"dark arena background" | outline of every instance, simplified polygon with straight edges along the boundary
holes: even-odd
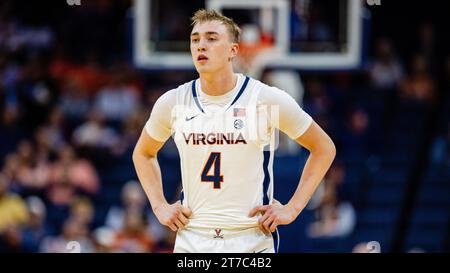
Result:
[[[202,1],[122,0],[93,0],[25,1],[1,0],[0,5],[0,252],[148,252],[153,253],[172,252],[175,234],[158,223],[138,182],[131,157],[133,149],[155,101],[164,92],[198,76],[189,55],[190,16],[200,7],[215,8],[236,20],[243,30],[242,54],[236,61],[236,70],[286,90],[328,132],[337,146],[337,157],[308,206],[292,224],[280,227],[280,253],[329,252],[450,252],[450,92],[449,11],[443,1],[331,0]],[[288,202],[296,187],[308,152],[281,135],[274,165],[275,197],[283,203]],[[169,141],[158,155],[167,200],[174,203],[179,197],[181,179],[178,154],[173,141]]]

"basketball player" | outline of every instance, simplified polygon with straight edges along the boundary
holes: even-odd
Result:
[[[198,10],[192,18],[193,29],[190,36],[190,50],[199,78],[167,92],[158,99],[136,145],[133,155],[134,164],[140,181],[147,195],[156,216],[162,224],[177,232],[174,252],[275,252],[272,234],[279,225],[286,225],[294,221],[304,208],[330,166],[335,156],[335,148],[331,139],[294,100],[285,92],[233,71],[232,60],[238,54],[240,29],[232,20],[215,11]],[[284,205],[273,199],[273,132],[277,129],[285,133],[310,152],[297,188],[289,202]],[[182,202],[170,204],[164,198],[160,168],[157,161],[157,152],[172,134],[180,154],[183,192]]]

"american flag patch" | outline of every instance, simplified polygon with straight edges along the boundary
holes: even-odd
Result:
[[[233,116],[236,117],[244,117],[246,114],[245,108],[234,108],[233,111],[234,111],[233,114],[234,112]]]

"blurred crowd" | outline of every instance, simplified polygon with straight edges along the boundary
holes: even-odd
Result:
[[[120,8],[129,5],[129,0],[113,4],[108,1],[98,1],[81,9],[75,16],[96,21],[96,28],[86,29],[81,32],[86,36],[90,36],[99,43],[89,44],[84,52],[74,47],[72,42],[78,38],[66,36],[67,22],[52,26],[27,21],[30,17],[21,13],[26,9],[13,1],[3,1],[0,5],[0,236],[0,251],[15,252],[67,252],[71,250],[70,241],[78,241],[82,252],[170,252],[174,235],[161,226],[153,216],[141,187],[137,181],[122,181],[123,187],[121,194],[108,204],[106,215],[97,220],[96,209],[101,200],[102,189],[109,187],[99,173],[101,169],[120,159],[129,158],[154,101],[163,91],[157,81],[148,91],[144,85],[145,79],[122,58],[113,56],[119,51],[109,45],[111,41],[107,40],[102,44],[95,31],[115,33],[108,29],[112,21],[116,25],[126,18],[108,18]]]
[[[138,182],[132,179],[123,181],[120,195],[106,205],[106,215],[97,215],[98,208],[104,205],[102,195],[109,186],[102,178],[101,171],[115,162],[128,159],[155,100],[165,91],[195,77],[195,72],[174,72],[144,73],[135,69],[126,58],[126,13],[131,1],[97,1],[71,12],[67,6],[61,9],[63,13],[48,20],[24,13],[26,9],[13,1],[1,1],[0,6],[0,252],[70,252],[72,240],[78,242],[82,252],[171,252],[175,234],[158,223]],[[393,39],[378,37],[374,42],[370,61],[363,72],[337,72],[330,77],[313,74],[303,76],[305,93],[301,100],[304,108],[331,135],[338,147],[338,157],[311,202],[315,217],[307,232],[311,238],[348,236],[353,230],[356,222],[355,204],[357,197],[352,195],[345,185],[346,168],[345,159],[375,154],[383,141],[379,131],[389,124],[389,115],[395,111],[398,101],[411,100],[431,105],[437,101],[437,75],[444,75],[448,91],[450,76],[450,57],[445,70],[440,67],[435,52],[436,39],[433,24],[425,23],[419,27],[416,47],[410,56],[399,56]],[[440,162],[450,162],[450,129],[435,142],[434,159]],[[382,121],[373,121],[366,100],[375,97],[386,106]]]

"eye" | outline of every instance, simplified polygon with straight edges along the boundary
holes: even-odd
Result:
[[[208,41],[213,41],[218,40],[214,37],[210,37],[209,36]]]
[[[190,40],[193,42],[198,42],[199,39],[198,38],[194,38]]]

